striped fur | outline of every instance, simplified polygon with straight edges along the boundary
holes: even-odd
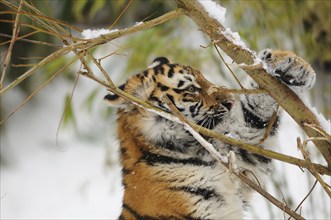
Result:
[[[109,93],[104,99],[111,105],[118,107],[117,131],[121,147],[121,160],[123,167],[123,174],[124,196],[122,213],[120,219],[242,219],[249,199],[250,190],[235,177],[226,172],[182,126],[161,117],[129,102],[113,93]],[[191,67],[178,64],[171,64],[167,58],[162,57],[154,60],[153,64],[146,70],[132,77],[124,84],[120,88],[136,97],[164,110],[170,112],[169,106],[162,102],[162,96],[167,96],[182,114],[189,120],[210,129],[255,144],[262,138],[276,105],[275,101],[267,95],[246,95],[236,98],[221,87],[215,86],[204,78],[201,72]],[[306,73],[298,74],[294,71],[302,71],[296,62],[299,58],[292,54],[280,56],[278,51],[265,50],[260,53],[260,57],[266,64],[271,74],[278,72],[274,75],[292,87],[310,87],[314,80],[314,72],[305,66]],[[269,159],[223,143],[217,140],[209,139],[220,153],[225,156],[232,150],[236,155],[238,168],[249,170],[246,174],[261,183],[271,168],[271,160]],[[268,147],[273,143],[279,120],[279,115],[270,136],[262,147]],[[254,82],[248,84],[256,88]],[[294,59],[288,63],[289,58]]]

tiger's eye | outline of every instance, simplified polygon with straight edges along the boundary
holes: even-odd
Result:
[[[193,93],[196,91],[195,87],[193,86],[189,86],[191,87],[188,87],[187,91]]]

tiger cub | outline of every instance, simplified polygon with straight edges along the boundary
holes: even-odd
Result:
[[[113,93],[109,93],[104,99],[111,105],[118,107],[117,131],[121,149],[121,157],[124,191],[123,209],[119,219],[242,219],[249,199],[250,190],[236,178],[228,173],[192,136],[182,125],[168,120],[139,106],[135,105]],[[171,112],[169,107],[161,100],[166,95],[176,108],[189,120],[209,129],[255,144],[259,142],[263,136],[277,104],[271,97],[265,94],[245,95],[236,97],[223,88],[214,85],[206,79],[200,71],[189,66],[171,63],[167,58],[161,57],[154,60],[153,64],[146,70],[130,78],[120,89],[167,112]],[[265,50],[258,54],[270,73],[292,88],[309,88],[313,85],[315,77],[314,72],[308,64],[300,58],[289,52]],[[260,182],[271,168],[271,160],[267,158],[212,139],[208,139],[222,155],[227,155],[231,151],[235,152],[237,168],[249,169]],[[275,135],[279,120],[279,115],[269,137],[261,147],[269,147]],[[249,84],[255,89],[257,84],[253,82]]]

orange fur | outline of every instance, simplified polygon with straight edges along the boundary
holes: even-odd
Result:
[[[138,163],[139,158],[142,156],[140,150],[148,150],[154,147],[147,144],[147,142],[140,131],[139,126],[135,126],[140,123],[135,113],[119,111],[120,116],[118,120],[118,136],[120,136],[122,156],[122,164],[128,174],[124,176],[123,183],[125,187],[124,202],[133,209],[139,211],[139,215],[144,216],[169,216],[169,212],[174,217],[180,218],[184,214],[190,214],[190,204],[183,194],[177,193],[167,189],[171,188],[172,184],[168,182],[167,177],[157,176],[156,174],[161,167],[156,168],[145,163]],[[136,219],[133,215],[124,208],[122,215],[125,219]],[[178,213],[177,217],[174,213]]]

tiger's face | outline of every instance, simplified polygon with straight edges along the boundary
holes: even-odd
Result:
[[[132,77],[124,84],[119,88],[142,100],[147,102],[166,111],[171,112],[169,107],[163,101],[165,96],[169,99],[178,110],[189,120],[209,129],[215,128],[229,113],[234,103],[234,98],[226,89],[217,86],[211,83],[203,76],[201,72],[191,67],[178,64],[171,64],[167,58],[162,57],[155,59],[150,68]],[[130,109],[137,109],[134,105],[115,94],[111,93],[105,96],[105,100],[112,106],[116,106],[130,111]]]

